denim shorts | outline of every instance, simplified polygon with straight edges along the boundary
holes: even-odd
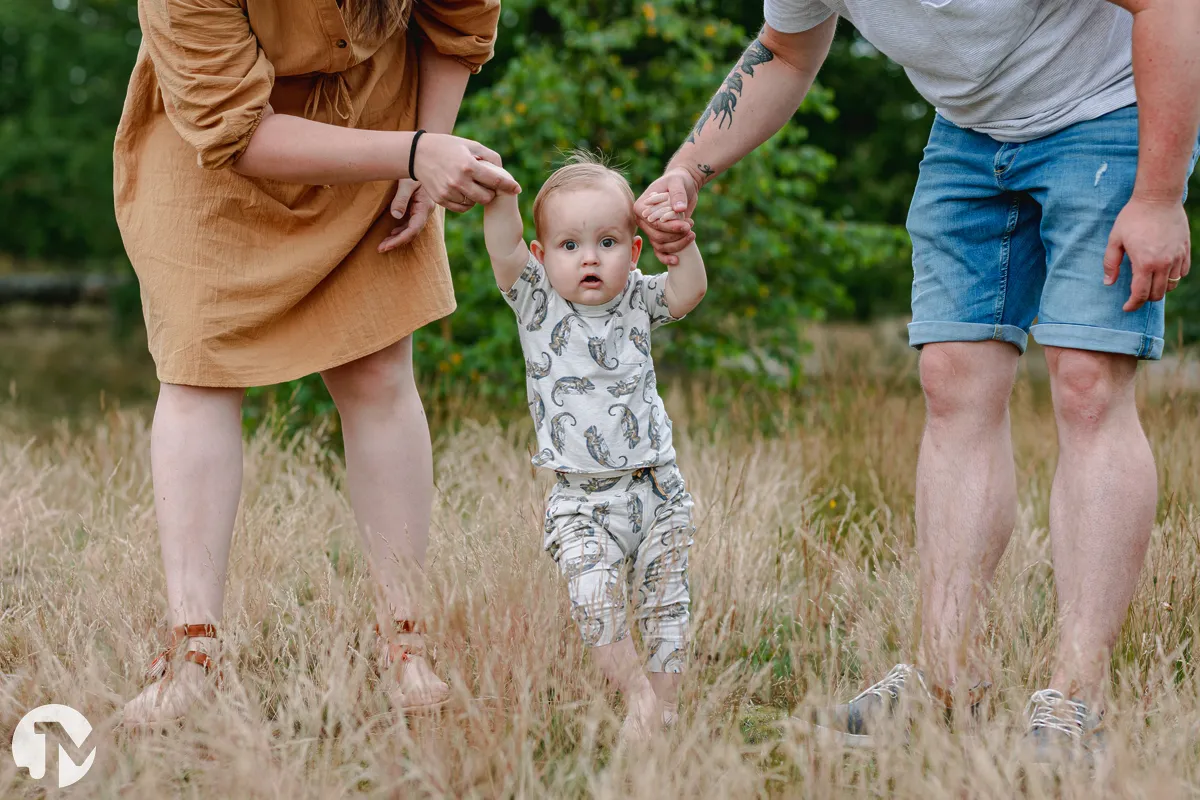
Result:
[[[1160,359],[1164,342],[1164,301],[1148,302],[1132,313],[1122,309],[1130,294],[1132,273],[1127,256],[1115,285],[1104,286],[1103,260],[1111,228],[1133,189],[1138,153],[1138,107],[1129,106],[1025,143],[1001,143],[986,135],[958,127],[937,115],[925,150],[907,224],[913,245],[912,319],[908,339],[914,348],[933,342],[998,340],[1011,343],[1024,353],[1030,332],[1040,345],[1125,354],[1144,359]]]

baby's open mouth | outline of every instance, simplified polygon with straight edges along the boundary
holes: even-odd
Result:
[[[582,278],[581,285],[588,287],[597,287],[602,284],[602,280],[597,275],[589,275]]]

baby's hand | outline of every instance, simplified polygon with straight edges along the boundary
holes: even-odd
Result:
[[[677,214],[671,207],[669,194],[665,192],[658,192],[650,195],[645,199],[647,207],[643,217],[649,222],[677,220],[681,215]]]

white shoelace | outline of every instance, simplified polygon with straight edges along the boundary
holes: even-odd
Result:
[[[897,664],[883,679],[866,689],[850,701],[851,705],[872,694],[882,700],[886,699],[885,694],[892,699],[897,699],[901,690],[910,677],[915,677],[922,688],[927,690],[921,673],[911,665],[905,664]]]
[[[1026,709],[1031,729],[1044,728],[1057,731],[1076,739],[1082,736],[1087,709],[1086,705],[1066,699],[1059,691],[1047,689],[1033,693]],[[1059,715],[1062,709],[1068,710],[1069,716]]]

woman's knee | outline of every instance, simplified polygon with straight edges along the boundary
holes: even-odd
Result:
[[[389,405],[417,394],[411,359],[411,337],[380,351],[322,373],[322,377],[335,402],[344,413],[347,407],[360,404]]]
[[[158,400],[159,413],[165,410],[186,415],[193,418],[209,416],[214,413],[240,413],[245,390],[241,388],[206,387],[177,384],[161,383]]]

